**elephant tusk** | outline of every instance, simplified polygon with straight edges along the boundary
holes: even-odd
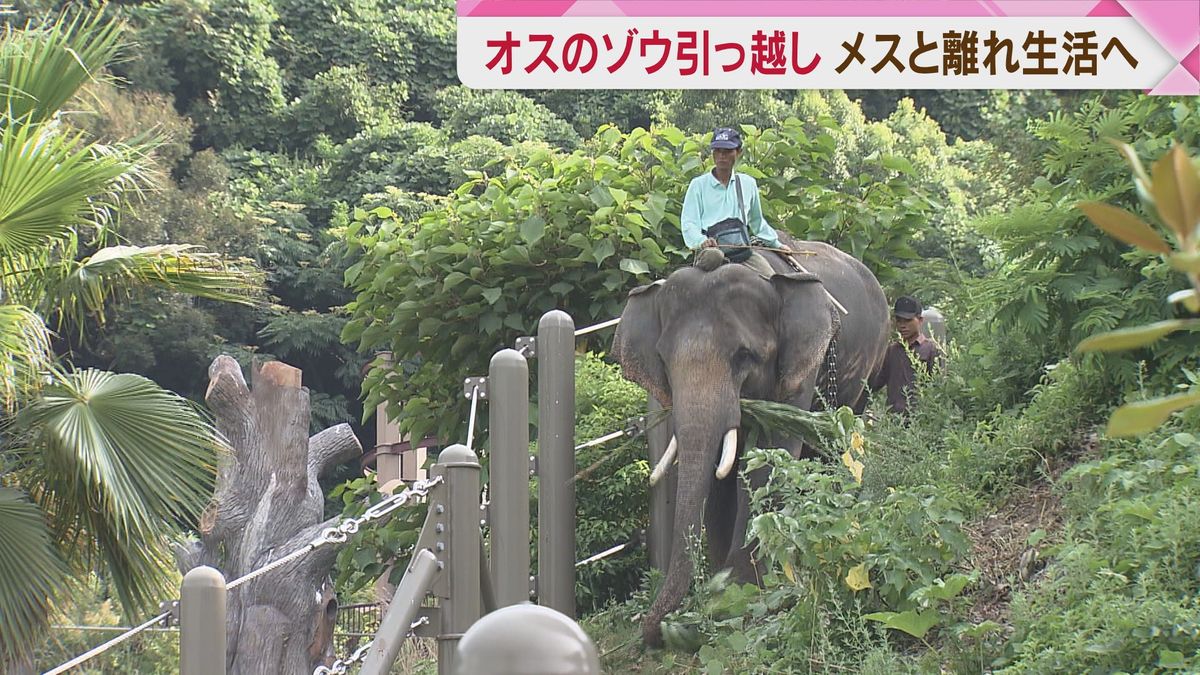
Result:
[[[723,439],[721,459],[716,471],[716,479],[723,479],[727,477],[732,470],[735,461],[737,442],[737,428],[732,428],[728,430]]]
[[[672,435],[669,445],[650,476],[650,485],[652,486],[658,483],[663,477],[675,458],[677,450],[677,442],[676,437]]]

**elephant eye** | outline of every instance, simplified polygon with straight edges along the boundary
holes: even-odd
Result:
[[[737,349],[733,358],[737,361],[744,364],[749,363],[759,363],[761,359],[758,354],[757,354],[748,347],[742,346]]]

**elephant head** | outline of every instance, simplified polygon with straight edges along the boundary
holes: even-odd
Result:
[[[779,400],[807,408],[817,374],[835,326],[830,300],[818,278],[810,274],[779,274],[767,280],[743,265],[726,265],[709,272],[693,267],[678,270],[667,279],[631,291],[614,341],[613,352],[627,377],[641,385],[665,406],[671,406],[676,433],[667,456],[655,469],[655,479],[669,466],[671,453],[678,453],[679,468],[671,561],[664,584],[643,623],[643,637],[651,646],[661,641],[660,619],[680,605],[692,578],[691,560],[684,547],[689,535],[698,535],[701,508],[718,491],[725,505],[708,504],[706,523],[714,565],[732,565],[744,578],[751,559],[743,544],[748,499],[743,494],[736,509],[729,507],[731,496],[740,492],[735,469],[739,459],[740,398]]]

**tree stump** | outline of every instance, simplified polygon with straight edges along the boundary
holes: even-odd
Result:
[[[202,564],[217,568],[231,581],[305,546],[338,519],[323,520],[324,497],[317,480],[324,471],[361,454],[361,446],[348,424],[341,424],[309,437],[310,404],[308,390],[301,386],[301,370],[277,361],[254,367],[251,391],[236,360],[222,354],[211,363],[206,400],[232,452],[220,457],[214,497],[200,523],[200,541],[179,557],[182,572]],[[229,591],[226,668],[230,675],[276,673],[288,675],[311,674],[316,667],[333,663],[332,633],[337,611],[330,575],[338,548],[328,544],[296,560]]]

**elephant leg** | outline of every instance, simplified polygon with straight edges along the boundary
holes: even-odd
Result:
[[[736,513],[732,535],[732,543],[725,566],[732,568],[735,579],[742,583],[752,583],[761,585],[764,572],[760,562],[753,558],[754,543],[746,541],[750,511],[750,492],[765,486],[768,476],[766,467],[752,472],[748,476],[749,484],[739,479],[737,488]]]
[[[715,481],[706,503],[705,512],[705,524],[708,558],[715,571],[727,561],[730,551],[737,505],[737,476],[734,474],[722,480]]]

